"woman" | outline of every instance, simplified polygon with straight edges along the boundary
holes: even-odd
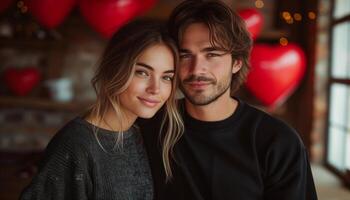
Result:
[[[169,161],[169,156],[175,143],[180,136],[183,128],[182,122],[176,109],[175,91],[176,85],[175,67],[177,63],[178,55],[175,45],[168,35],[164,33],[161,25],[152,21],[134,21],[121,28],[111,39],[102,57],[101,62],[92,81],[97,94],[96,102],[85,116],[74,119],[58,132],[47,147],[44,158],[39,168],[38,174],[33,178],[32,183],[22,192],[21,199],[110,199],[153,199],[153,183],[148,162],[140,134],[134,123],[137,118],[151,118],[162,106],[166,110],[162,127],[167,127],[166,133],[163,139],[163,159],[168,178],[172,176]],[[161,130],[155,130],[156,135]]]

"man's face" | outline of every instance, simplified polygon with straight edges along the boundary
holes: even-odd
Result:
[[[201,23],[193,23],[186,28],[183,34],[182,39],[180,42],[180,61],[179,70],[180,88],[188,100],[194,105],[207,105],[216,100],[225,94],[229,97],[229,91],[231,82],[232,74],[237,72],[241,66],[240,62],[233,62],[232,58],[230,54],[214,46],[210,43],[209,30],[205,24]]]

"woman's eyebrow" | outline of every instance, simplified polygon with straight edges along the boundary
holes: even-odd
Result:
[[[136,65],[138,65],[148,69],[152,71],[154,71],[154,68],[149,65],[146,64],[141,62],[137,62]]]
[[[138,65],[142,67],[146,68],[152,71],[154,71],[154,68],[149,65],[146,64],[141,62],[139,62],[135,64]],[[167,70],[162,73],[174,73],[176,72],[172,69],[173,70]]]
[[[164,73],[175,73],[175,71],[173,70],[168,70],[166,71],[162,72]]]

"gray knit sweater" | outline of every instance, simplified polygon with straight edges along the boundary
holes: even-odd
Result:
[[[45,156],[40,165],[38,174],[34,177],[30,185],[22,192],[21,197],[22,200],[34,199],[57,200],[80,199],[79,200],[91,199],[102,200],[146,200],[153,199],[153,185],[152,178],[148,162],[142,141],[142,138],[137,128],[133,127],[124,133],[123,142],[123,148],[113,148],[116,141],[116,134],[110,131],[103,129],[98,129],[98,137],[100,142],[104,149],[99,145],[93,132],[94,126],[83,119],[79,117],[70,122],[56,134],[49,144],[45,152]]]

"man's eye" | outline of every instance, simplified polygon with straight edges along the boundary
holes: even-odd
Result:
[[[214,53],[213,53],[209,53],[208,52],[207,57],[216,57],[221,55]]]
[[[180,54],[180,59],[183,59],[190,58],[191,55],[189,54]]]
[[[136,70],[135,73],[136,75],[141,76],[148,76],[148,73],[144,71],[140,70]]]

